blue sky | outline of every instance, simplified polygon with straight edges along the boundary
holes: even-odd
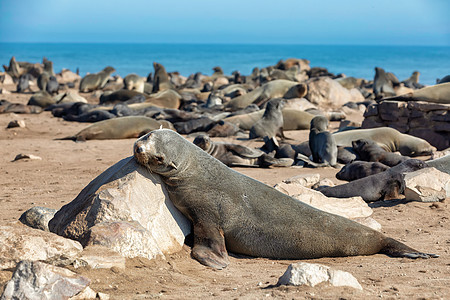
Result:
[[[275,1],[257,0],[228,0],[224,1],[206,0],[177,1],[173,0],[152,1],[148,0],[108,0],[0,0],[0,42],[108,42],[177,43],[253,43],[276,44],[338,44],[411,45],[441,45],[450,46],[450,0],[378,0],[374,1],[350,0],[281,0]]]

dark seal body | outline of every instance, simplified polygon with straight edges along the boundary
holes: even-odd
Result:
[[[284,124],[282,111],[283,105],[283,100],[276,98],[278,99],[273,99],[268,102],[267,106],[262,118],[255,123],[250,130],[249,135],[250,139],[269,137],[270,138],[277,136],[284,137],[283,130],[283,124]]]
[[[193,222],[194,242],[192,255],[203,264],[220,269],[225,267],[229,264],[227,251],[253,256],[286,259],[298,259],[358,255],[368,255],[378,253],[414,258],[431,256],[416,251],[401,243],[385,236],[381,233],[345,218],[316,209],[251,178],[229,168],[175,132],[163,129],[153,131],[137,140],[134,146],[134,155],[139,163],[160,175],[167,188],[169,197],[175,206]]]

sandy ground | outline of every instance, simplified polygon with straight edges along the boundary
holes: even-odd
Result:
[[[114,269],[94,270],[84,268],[73,270],[91,279],[91,289],[109,294],[112,299],[150,299],[155,298],[178,299],[188,298],[245,299],[280,298],[299,299],[370,299],[379,298],[428,299],[450,299],[450,217],[448,200],[437,204],[397,201],[373,203],[374,217],[383,227],[384,233],[422,251],[440,254],[441,258],[425,260],[413,260],[401,258],[391,258],[384,255],[314,259],[307,262],[322,264],[352,273],[362,285],[362,291],[344,287],[338,288],[322,284],[315,287],[296,287],[276,286],[277,281],[289,264],[295,261],[242,257],[231,254],[229,267],[221,272],[205,267],[190,257],[190,247],[185,245],[183,250],[162,260],[129,259],[125,270]],[[34,206],[43,206],[57,209],[69,202],[94,178],[119,160],[132,154],[134,139],[94,141],[79,143],[55,140],[75,133],[90,124],[68,122],[53,117],[48,111],[37,115],[0,114],[0,226],[16,221],[24,211]],[[237,168],[236,170],[270,185],[275,184],[294,175],[308,173],[320,173],[322,177],[338,182],[334,177],[337,170],[332,168],[316,169],[283,168],[267,169]],[[15,102],[26,103],[31,94],[0,95],[0,98]],[[293,143],[301,142],[307,139],[308,131],[287,132]],[[6,129],[8,122],[19,118],[26,122],[27,128]],[[43,160],[23,160],[11,162],[18,153],[38,155]],[[0,275],[0,292],[11,275],[12,271],[2,271]]]

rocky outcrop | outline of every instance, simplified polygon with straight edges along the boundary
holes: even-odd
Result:
[[[403,133],[405,133],[427,140],[431,145],[435,146],[439,151],[450,147],[450,104],[445,104],[415,101],[404,102],[400,101],[385,100],[377,104],[372,104],[368,106],[364,114],[365,118],[361,128],[390,127],[394,128]]]
[[[134,157],[129,157],[120,161],[101,174],[85,187],[74,200],[60,209],[49,223],[49,230],[59,235],[79,241],[85,246],[90,245],[102,245],[114,250],[126,257],[132,257],[139,256],[151,259],[160,255],[178,252],[184,243],[185,236],[190,233],[190,223],[173,205],[170,201],[159,177],[135,162]]]

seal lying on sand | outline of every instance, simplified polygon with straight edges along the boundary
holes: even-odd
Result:
[[[175,132],[163,129],[153,131],[137,140],[134,146],[134,156],[139,163],[160,175],[167,188],[169,197],[175,206],[193,223],[194,241],[192,256],[205,265],[218,269],[225,268],[229,263],[227,251],[251,256],[284,259],[305,259],[310,258],[375,254],[382,253],[392,256],[414,258],[438,257],[433,254],[421,253],[379,232],[345,218],[319,210],[278,191],[273,188],[229,168]]]
[[[62,140],[70,140],[79,141],[92,140],[117,139],[136,138],[161,127],[166,128],[173,128],[172,124],[166,121],[162,122],[143,116],[128,116],[117,118],[104,120],[93,124],[82,130],[73,136],[62,138]]]
[[[109,66],[107,67],[106,67],[101,71],[95,74],[89,74],[84,77],[81,81],[79,90],[82,92],[87,92],[96,90],[104,87],[107,82],[110,75],[116,71],[113,67]]]
[[[352,141],[352,145],[353,149],[357,152],[361,160],[371,162],[379,162],[390,167],[394,166],[409,159],[408,157],[402,156],[395,153],[389,152],[386,151],[382,148],[375,142],[370,140],[363,139],[359,139],[355,141]]]
[[[382,200],[398,199],[399,195],[404,192],[405,185],[403,177],[403,173],[415,171],[425,167],[427,165],[423,161],[415,159],[410,159],[402,163],[383,172],[352,181],[348,183],[331,187],[320,188],[319,191],[328,197],[345,198],[357,196],[361,196],[365,202],[370,202]]]
[[[379,162],[355,161],[346,165],[335,175],[337,179],[342,180],[348,181],[352,181],[372,175],[380,173],[385,171],[389,169],[389,167]]]
[[[230,167],[240,166],[253,167],[287,167],[292,165],[294,161],[293,159],[287,158],[276,159],[259,150],[236,144],[220,142],[215,142],[210,139],[208,135],[201,134],[194,139],[193,143],[221,162]]]

